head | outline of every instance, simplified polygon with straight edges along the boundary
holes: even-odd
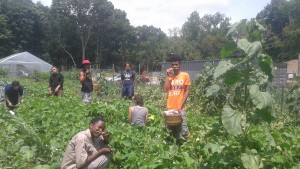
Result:
[[[170,60],[171,64],[171,66],[174,70],[175,75],[177,73],[179,73],[180,69],[180,64],[181,58],[179,56],[175,55],[173,55]]]
[[[90,69],[90,64],[92,63],[88,60],[84,60],[83,59],[82,64],[85,70],[86,69]]]
[[[17,81],[13,81],[12,84],[14,90],[18,90],[20,85],[21,84]]]
[[[58,68],[56,66],[52,66],[51,71],[52,74],[57,74],[58,72]]]
[[[129,62],[125,62],[124,65],[125,70],[130,70],[131,68],[131,64]]]
[[[90,122],[89,127],[92,137],[99,137],[105,129],[105,122],[102,118],[98,117],[93,118]]]
[[[141,106],[143,106],[143,99],[141,95],[135,95],[134,98],[135,104]]]

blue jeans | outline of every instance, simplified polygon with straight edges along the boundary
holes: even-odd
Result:
[[[134,96],[134,85],[123,85],[122,90],[122,97],[126,97],[125,96],[130,98]]]

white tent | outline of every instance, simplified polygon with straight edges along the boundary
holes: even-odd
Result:
[[[37,57],[28,52],[24,52],[20,53],[14,54],[4,58],[0,59],[0,69],[4,70],[9,76],[27,76],[31,74],[35,71],[42,72],[49,72],[52,66],[48,63]]]

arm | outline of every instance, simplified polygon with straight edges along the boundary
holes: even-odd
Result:
[[[60,89],[64,82],[64,77],[60,74],[59,73],[60,76],[58,81],[60,82],[58,82],[59,84],[55,89],[56,94],[57,93],[59,89]]]
[[[130,107],[129,110],[128,117],[128,121],[131,125],[132,119],[132,117],[133,107]]]
[[[85,73],[81,71],[80,74],[80,78],[79,76],[80,82],[82,85],[86,77]]]
[[[23,89],[24,90],[22,86],[19,87],[19,92],[18,103],[20,104],[22,100],[23,93]]]
[[[170,87],[170,83],[171,85],[170,80],[168,76],[165,78],[164,87],[163,85],[163,90],[165,93],[168,92],[168,91]]]
[[[77,168],[81,168],[88,165],[101,155],[110,153],[110,149],[109,148],[105,148],[101,149],[95,153],[93,155],[92,152],[88,152],[89,150],[86,145],[84,140],[84,136],[78,136],[77,141],[76,139],[75,152],[75,156],[76,166]]]
[[[18,99],[18,103],[20,104],[22,100],[22,96],[20,95]]]
[[[183,107],[186,102],[187,99],[190,93],[190,85],[185,85],[185,91],[184,96],[180,104],[178,109],[181,110],[182,110]]]
[[[12,104],[8,98],[8,97],[5,93],[5,97],[4,97],[6,102],[8,103],[8,106],[12,106]]]
[[[146,124],[148,120],[148,109],[146,107],[146,111],[145,124]]]

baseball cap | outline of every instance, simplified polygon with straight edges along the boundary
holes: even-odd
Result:
[[[91,64],[92,63],[88,60],[83,60],[82,63],[83,65],[87,64]]]

